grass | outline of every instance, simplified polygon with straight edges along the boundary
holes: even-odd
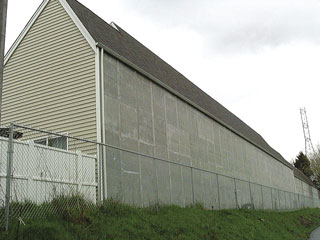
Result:
[[[20,225],[18,230],[18,221],[13,219],[10,223],[10,233],[0,232],[0,239],[31,239],[35,240],[66,239],[171,239],[219,239],[223,240],[242,239],[276,240],[295,239],[308,239],[309,234],[320,224],[320,209],[307,209],[291,212],[283,212],[248,210],[206,210],[199,204],[183,208],[176,206],[162,206],[156,205],[146,208],[136,208],[110,200],[106,201],[101,207],[89,207],[86,202],[82,200],[75,203],[74,199],[57,199],[45,206],[38,206],[27,203],[30,212],[32,208],[39,209],[53,209],[53,206],[58,206],[60,210],[58,214],[54,215],[49,211],[45,218],[29,220],[24,218],[25,225]],[[67,201],[71,201],[73,207],[68,207]]]

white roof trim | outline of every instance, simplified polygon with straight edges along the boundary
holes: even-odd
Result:
[[[69,5],[66,1],[67,0],[59,0],[59,1],[65,10],[78,28],[89,44],[94,51],[96,52],[97,48],[96,47],[96,42],[92,37],[88,31],[77,16]]]
[[[110,25],[119,32],[119,30],[114,22],[111,22]]]
[[[8,51],[5,56],[4,61],[4,65],[5,65],[12,55],[21,42],[32,26],[38,17],[42,12],[49,2],[51,0],[44,0],[33,15],[18,37]]]

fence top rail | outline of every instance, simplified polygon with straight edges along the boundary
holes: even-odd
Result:
[[[36,131],[48,134],[59,136],[67,137],[75,140],[82,141],[95,144],[101,146],[109,147],[117,150],[149,158],[154,159],[165,162],[193,169],[205,172],[214,174],[225,177],[230,178],[241,181],[244,181],[253,184],[260,185],[260,186],[276,190],[282,191],[284,192],[297,194],[306,197],[305,195],[297,193],[279,189],[261,184],[238,178],[219,173],[209,170],[181,163],[174,162],[169,160],[153,156],[126,149],[108,144],[88,139],[76,137],[65,134],[57,133],[53,131],[49,131],[38,128],[31,127],[26,125],[14,123],[12,123],[14,127],[25,129],[32,131]]]
[[[59,136],[64,137],[68,137],[66,138],[72,139],[89,143],[98,144],[102,144],[98,142],[93,140],[82,138],[71,136],[65,133],[63,134],[52,131],[42,130],[44,129],[36,128],[32,127],[21,124],[19,124],[13,123],[14,128],[16,127],[29,130],[31,131],[35,131],[47,134]]]
[[[33,145],[37,148],[40,148],[52,151],[64,153],[72,155],[77,155],[78,153],[78,152],[68,150],[60,149],[35,143],[30,140],[22,141],[24,140],[13,140],[14,143],[18,143],[19,144],[28,146]],[[89,158],[96,159],[96,156],[86,154],[80,151],[79,152],[79,154],[83,157]],[[8,142],[8,138],[2,137],[0,137],[0,142]]]

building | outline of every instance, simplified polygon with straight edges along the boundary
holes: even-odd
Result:
[[[35,14],[5,57],[2,124],[7,124],[12,121],[68,134],[109,144],[132,152],[106,147],[105,154],[104,182],[105,186],[104,197],[113,197],[129,203],[143,206],[157,202],[185,205],[198,201],[202,202],[208,207],[227,208],[251,203],[258,207],[264,202],[267,208],[290,208],[299,201],[292,194],[299,193],[311,200],[318,199],[318,191],[306,180],[298,174],[294,174],[293,167],[257,133],[242,121],[114,23],[108,24],[76,0],[44,0]],[[95,155],[96,148],[84,143],[81,150]],[[50,140],[42,135],[37,141],[48,144]],[[217,185],[222,186],[221,191],[217,193]],[[60,145],[68,143],[62,139]]]

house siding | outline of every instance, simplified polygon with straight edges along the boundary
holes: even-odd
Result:
[[[3,94],[2,125],[6,125],[13,121],[18,123],[63,133],[96,141],[97,137],[96,116],[96,90],[95,53],[58,0],[51,0],[44,9],[5,65],[4,71]],[[88,153],[96,153],[96,145],[82,143],[81,150]],[[78,148],[81,144],[70,143]]]

